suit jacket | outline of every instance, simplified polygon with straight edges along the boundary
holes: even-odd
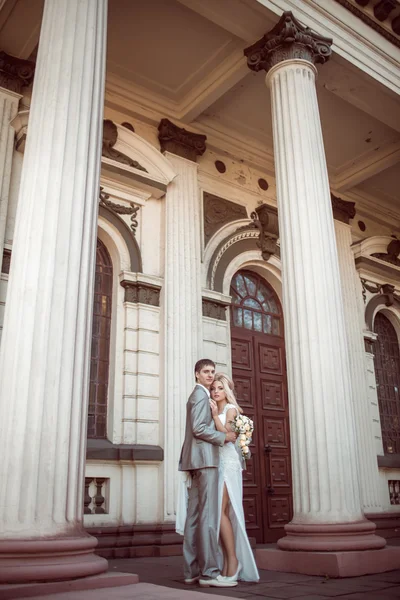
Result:
[[[219,467],[219,451],[218,447],[224,445],[226,434],[216,430],[209,405],[209,398],[204,388],[200,385],[196,385],[187,402],[187,411],[185,437],[179,462],[179,471],[187,471],[199,469],[207,467]]]

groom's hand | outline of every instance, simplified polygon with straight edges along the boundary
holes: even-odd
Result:
[[[226,443],[230,442],[235,443],[237,438],[237,434],[233,432],[229,432],[226,434],[225,443]]]

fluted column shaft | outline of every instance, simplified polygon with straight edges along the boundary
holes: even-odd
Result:
[[[107,0],[47,0],[45,3],[16,221],[12,262],[7,297],[0,361],[0,420],[2,447],[0,501],[0,577],[11,579],[48,579],[90,574],[106,569],[106,561],[90,554],[97,542],[83,533],[83,491],[86,439],[89,364],[97,222],[104,86]],[[13,571],[12,554],[19,556],[20,570]],[[57,564],[49,565],[58,551]]]
[[[337,253],[326,164],[315,85],[316,68],[309,61],[293,60],[281,62],[270,70],[266,78],[271,89],[276,176],[282,258],[286,340],[290,405],[291,441],[293,452],[294,512],[293,523],[334,523],[358,521],[362,519],[359,495],[354,424],[351,409],[351,384]]]
[[[0,87],[0,264],[2,258],[4,247],[9,194],[15,131],[10,125],[10,121],[14,118],[18,111],[18,106],[21,95],[13,91]]]
[[[165,478],[164,482],[165,496],[165,520],[174,520],[176,505],[177,469],[184,433],[186,413],[186,401],[195,384],[194,365],[199,358],[202,310],[200,273],[201,273],[199,228],[200,217],[199,196],[197,177],[197,164],[183,157],[167,152],[167,156],[177,174],[176,178],[169,184],[165,201],[166,227],[165,270],[165,348],[166,354],[165,369]]]
[[[361,295],[361,287],[359,278],[355,268],[354,257],[351,247],[352,241],[350,224],[335,220],[335,226],[342,290],[346,330],[349,349],[351,380],[353,388],[353,398],[357,437],[357,447],[360,476],[360,484],[363,507],[366,512],[376,512],[382,509],[379,498],[379,475],[377,459],[368,394],[366,374],[365,352],[363,334],[363,318],[359,309],[360,305],[358,300]]]

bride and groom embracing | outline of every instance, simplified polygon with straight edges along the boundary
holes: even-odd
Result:
[[[196,385],[187,402],[186,430],[178,468],[187,475],[185,485],[181,479],[181,487],[187,485],[182,499],[178,504],[176,530],[184,535],[183,550],[185,584],[199,583],[202,587],[235,587],[239,579],[245,581],[259,581],[259,575],[246,532],[242,500],[242,472],[244,460],[237,445],[237,436],[230,427],[230,422],[242,412],[235,398],[231,381],[225,374],[215,374],[215,365],[212,360],[202,359],[195,364]]]

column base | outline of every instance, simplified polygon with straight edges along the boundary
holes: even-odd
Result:
[[[278,540],[277,545],[281,550],[317,552],[333,552],[363,550],[377,550],[385,547],[386,543],[385,539],[375,534],[376,524],[367,520],[363,520],[358,522],[342,523],[338,524],[302,524],[290,523],[285,526],[286,536]]]
[[[370,574],[382,573],[400,568],[400,547],[393,546],[377,550],[352,551],[344,552],[309,552],[301,551],[293,552],[281,550],[277,548],[261,548],[256,550],[256,560],[258,568],[273,571],[321,576],[327,576],[334,578],[355,577]]]
[[[80,537],[43,539],[11,540],[0,540],[0,583],[7,583],[47,582],[65,580],[96,575],[107,571],[108,565],[107,560],[94,554],[94,549],[97,544],[97,540],[91,536],[84,535]]]

